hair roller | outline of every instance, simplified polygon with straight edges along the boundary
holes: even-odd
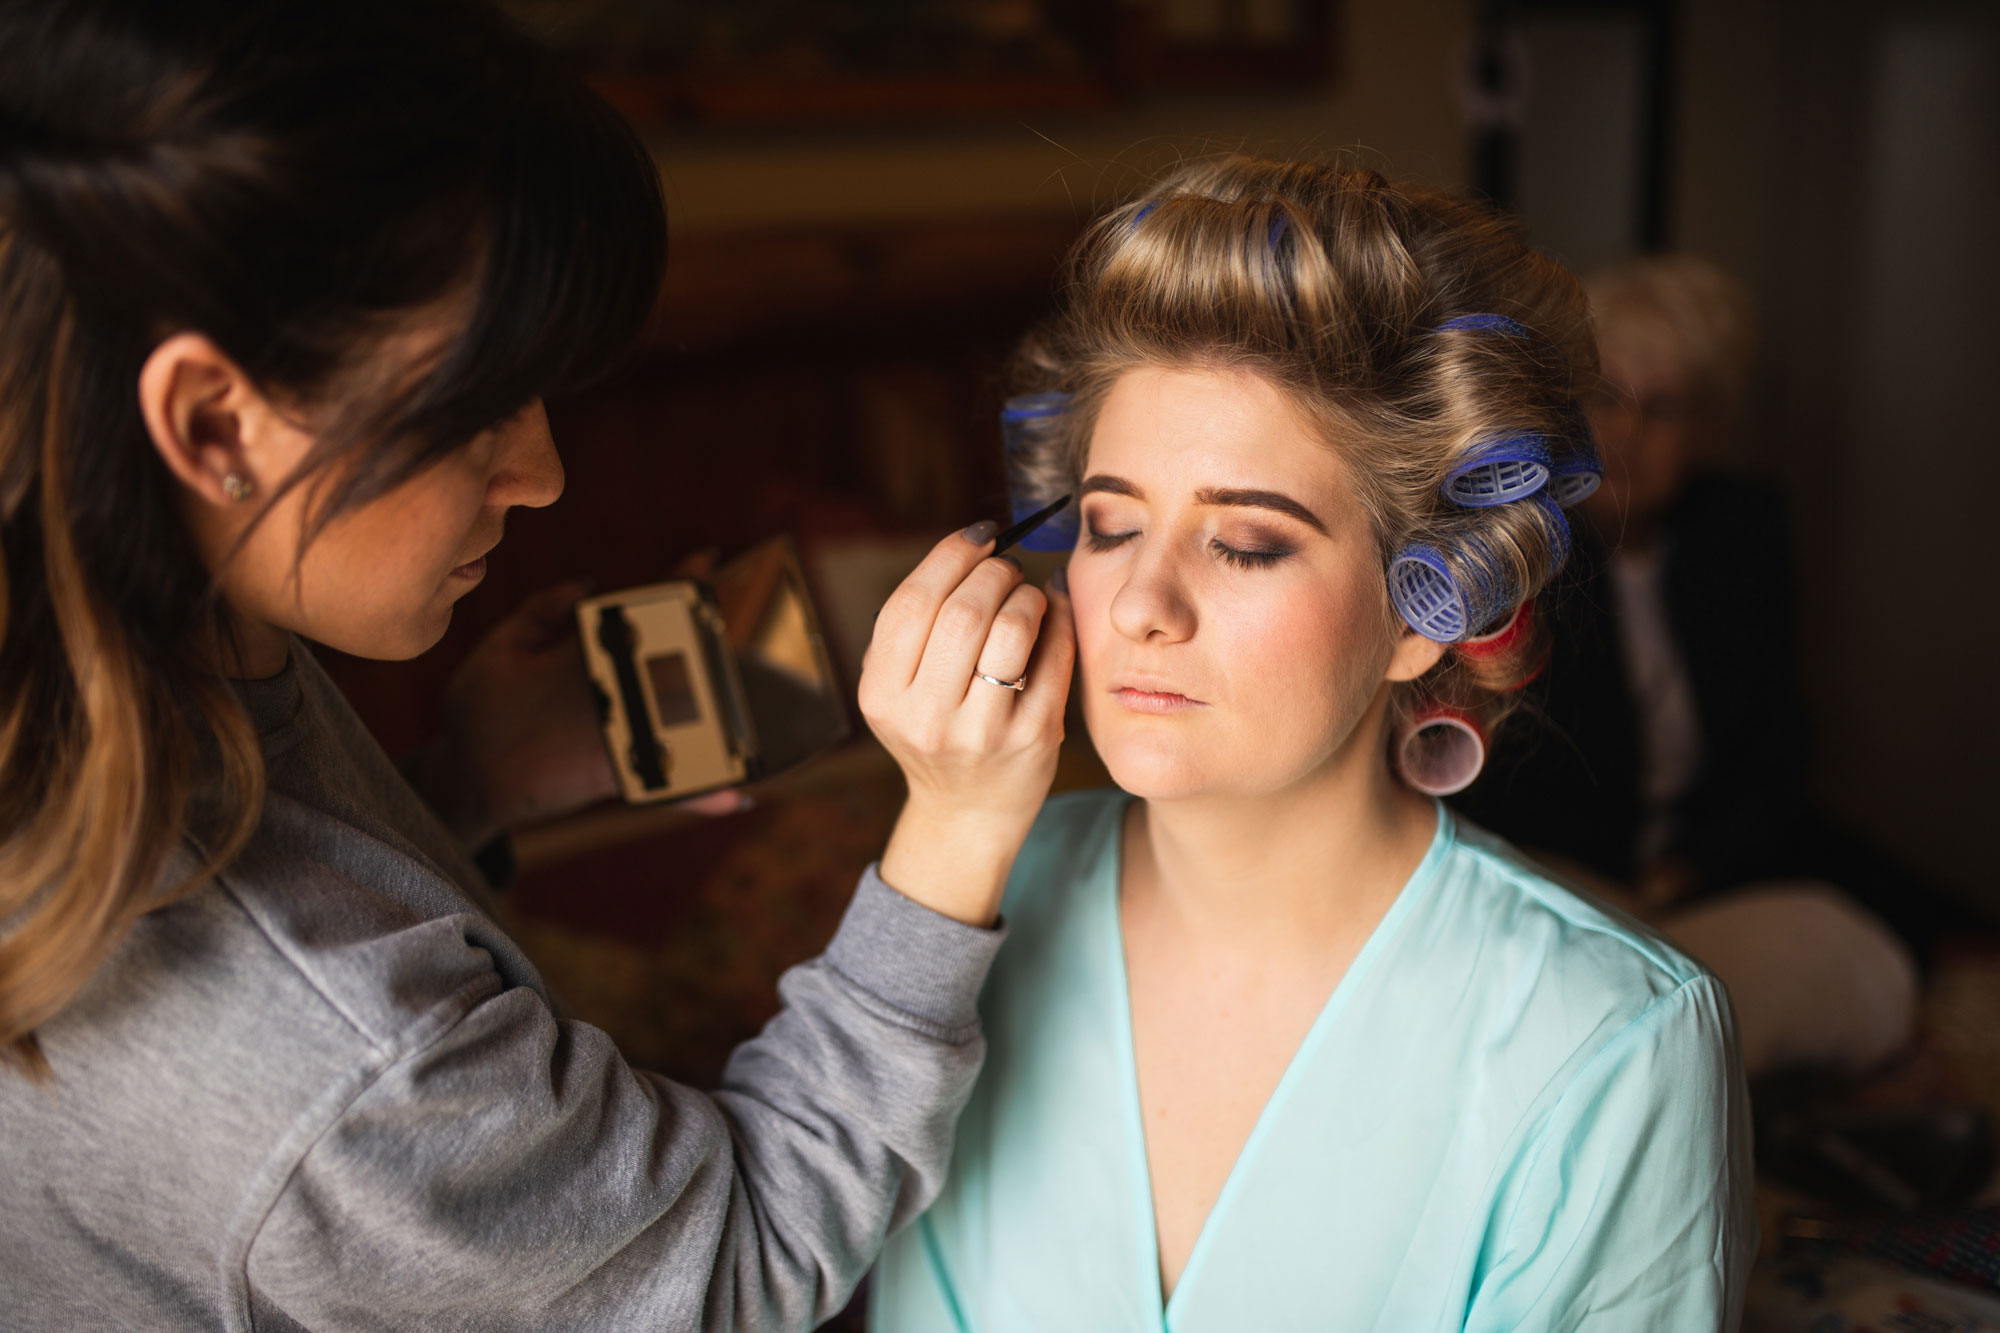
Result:
[[[1406,623],[1418,633],[1439,643],[1454,644],[1487,628],[1519,599],[1519,588],[1504,559],[1489,542],[1473,535],[1448,548],[1419,543],[1403,548],[1391,562],[1388,577],[1392,602]]]
[[[1500,625],[1484,634],[1467,638],[1454,647],[1471,677],[1480,687],[1500,693],[1511,693],[1524,688],[1539,676],[1547,664],[1548,654],[1546,640],[1537,643],[1534,637],[1537,613],[1535,599],[1531,597],[1522,601]],[[1523,650],[1537,647],[1541,649],[1531,661],[1522,662]]]
[[[1554,462],[1547,492],[1561,508],[1573,507],[1594,493],[1603,481],[1603,468],[1601,458],[1593,442],[1586,438],[1574,442],[1570,451]]]
[[[1463,657],[1480,660],[1489,660],[1501,657],[1515,649],[1523,638],[1531,631],[1534,621],[1534,598],[1528,598],[1519,603],[1511,614],[1495,628],[1485,633],[1465,638],[1454,647]]]
[[[1436,327],[1437,333],[1461,330],[1498,332],[1516,337],[1527,338],[1532,336],[1531,331],[1524,325],[1507,317],[1492,313],[1473,313],[1449,319]]]
[[[1468,713],[1435,702],[1420,708],[1416,715],[1399,730],[1392,747],[1392,760],[1406,784],[1418,792],[1433,796],[1448,796],[1466,788],[1479,776],[1486,756],[1486,737],[1475,719]]]
[[[1478,446],[1450,471],[1440,489],[1446,498],[1463,507],[1483,508],[1524,499],[1541,490],[1551,479],[1550,449],[1542,436],[1529,434],[1494,440]]]
[[[1073,396],[1064,392],[1038,392],[1006,399],[1000,414],[1004,462],[1012,517],[1016,522],[1047,506],[1055,497],[1044,480],[1033,474],[1032,461],[1049,453],[1049,440],[1061,431]],[[1078,506],[1071,505],[1019,541],[1020,549],[1039,551],[1063,551],[1074,547],[1078,532]]]

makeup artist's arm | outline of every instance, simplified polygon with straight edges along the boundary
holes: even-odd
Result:
[[[859,701],[870,725],[903,770],[910,794],[880,864],[881,879],[904,895],[946,916],[980,926],[993,922],[1009,871],[1053,780],[1074,653],[1074,634],[1067,595],[1054,587],[1046,596],[1024,582],[1011,561],[986,558],[993,525],[983,524],[942,540],[882,608],[865,663]],[[973,678],[978,671],[1008,680],[1025,674],[1028,686],[1019,692]]]
[[[869,717],[909,775],[912,799],[882,876],[869,868],[826,954],[790,970],[779,983],[785,1006],[759,1036],[735,1050],[718,1091],[708,1095],[629,1065],[599,1028],[559,1018],[537,986],[504,979],[494,962],[514,950],[489,920],[469,914],[386,934],[372,953],[340,952],[341,975],[372,965],[399,1006],[383,1032],[367,1031],[367,1068],[313,1101],[259,1181],[274,1180],[275,1201],[259,1200],[246,1273],[260,1324],[327,1329],[752,1329],[802,1333],[840,1310],[889,1232],[923,1210],[943,1186],[954,1128],[984,1058],[976,999],[1003,933],[977,926],[991,920],[1004,877],[1051,780],[1072,648],[1065,597],[1048,610],[1011,565],[984,559],[987,546],[954,534],[937,548],[885,609],[863,679]],[[975,668],[1017,677],[1026,663],[1032,685],[1020,693],[970,679]]]

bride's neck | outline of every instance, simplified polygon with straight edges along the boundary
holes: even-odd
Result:
[[[1403,786],[1388,770],[1381,744],[1368,741],[1354,747],[1354,753],[1287,790],[1253,796],[1212,796],[1141,803],[1133,812],[1126,839],[1126,893],[1140,895],[1147,910],[1158,912],[1224,947],[1234,940],[1258,948],[1278,939],[1305,946],[1380,915],[1422,858],[1436,828],[1433,803]]]

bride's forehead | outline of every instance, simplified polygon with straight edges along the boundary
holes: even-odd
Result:
[[[1346,488],[1346,471],[1338,455],[1275,386],[1248,372],[1146,370],[1127,373],[1108,395],[1099,414],[1086,457],[1084,475],[1109,473],[1129,480],[1145,491],[1190,492],[1206,488],[1272,489],[1321,495]]]

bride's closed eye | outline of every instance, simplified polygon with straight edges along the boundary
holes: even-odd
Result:
[[[1121,545],[1137,535],[1137,531],[1107,532],[1101,530],[1095,522],[1086,522],[1085,532],[1088,548],[1093,551],[1105,551]]]
[[[1267,568],[1294,554],[1293,548],[1280,544],[1244,548],[1232,546],[1218,539],[1211,539],[1210,548],[1218,557],[1237,568],[1252,569]],[[1138,535],[1137,530],[1105,531],[1094,522],[1087,522],[1085,529],[1086,547],[1093,552],[1107,551],[1122,545]]]
[[[1267,568],[1295,553],[1289,547],[1276,547],[1245,549],[1232,547],[1218,540],[1211,540],[1211,547],[1223,560],[1240,568]]]

